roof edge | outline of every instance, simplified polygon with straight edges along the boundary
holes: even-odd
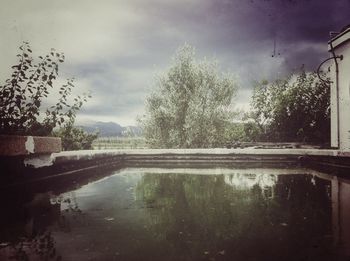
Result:
[[[341,45],[350,40],[350,27],[348,28],[330,40],[328,42],[328,51],[331,51],[333,46],[333,49],[340,46]]]

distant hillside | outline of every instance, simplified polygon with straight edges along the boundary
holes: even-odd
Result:
[[[130,126],[124,127],[116,123],[112,122],[95,122],[91,123],[87,123],[80,126],[78,127],[80,127],[89,133],[98,132],[100,137],[114,137],[133,136],[141,136],[142,132],[140,128],[135,126]]]

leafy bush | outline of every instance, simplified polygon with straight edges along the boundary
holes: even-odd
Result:
[[[20,48],[20,53],[17,55],[18,59],[18,63],[12,67],[13,71],[10,78],[6,80],[4,84],[0,86],[0,134],[17,135],[33,135],[44,136],[51,135],[54,128],[63,126],[65,122],[70,121],[75,118],[76,112],[78,111],[89,96],[85,95],[75,97],[73,102],[69,104],[68,99],[74,86],[73,79],[68,79],[66,84],[62,85],[58,91],[59,96],[56,103],[43,111],[43,102],[53,88],[53,82],[57,79],[59,64],[64,62],[65,57],[63,53],[59,53],[52,49],[50,53],[43,57],[39,55],[39,59],[36,63],[32,57],[32,51],[28,42],[24,42]]]
[[[85,150],[92,149],[92,144],[94,140],[98,138],[98,133],[88,133],[82,129],[77,127],[74,127],[74,122],[73,120],[68,122],[62,127],[58,130],[54,132],[54,136],[59,137],[61,138],[62,142],[62,146],[63,150]]]
[[[308,73],[304,71],[297,75],[292,75],[285,79],[275,81],[271,83],[264,81],[258,84],[255,88],[251,104],[253,109],[252,115],[256,122],[260,127],[265,140],[278,141],[297,141],[320,142],[328,142],[330,133],[330,89],[329,85],[319,79],[316,73]]]

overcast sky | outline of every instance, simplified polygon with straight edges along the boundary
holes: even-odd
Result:
[[[134,124],[136,116],[143,114],[145,98],[152,89],[155,75],[166,70],[176,49],[184,43],[188,43],[195,47],[198,58],[216,58],[222,70],[236,74],[241,86],[236,102],[238,108],[246,108],[254,81],[277,78],[294,71],[304,64],[308,70],[315,70],[320,62],[328,57],[327,46],[330,31],[338,31],[344,26],[350,24],[350,0],[123,0],[96,0],[0,0],[0,49],[1,53],[0,68],[0,82],[3,83],[10,73],[10,67],[16,63],[16,52],[23,41],[29,41],[35,57],[48,53],[52,47],[61,52],[65,52],[66,61],[60,68],[60,79],[76,77],[76,92],[91,91],[93,97],[79,114],[79,121],[114,121],[124,126]]]

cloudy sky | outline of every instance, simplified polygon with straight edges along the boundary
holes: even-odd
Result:
[[[176,49],[186,42],[195,47],[198,59],[204,57],[217,59],[222,70],[231,72],[237,75],[241,87],[236,102],[238,108],[247,108],[253,82],[262,79],[274,79],[296,70],[303,64],[310,70],[315,70],[320,62],[328,57],[327,46],[330,31],[338,31],[344,26],[350,24],[350,0],[110,0],[54,0],[0,0],[1,5],[0,14],[0,85],[9,75],[11,66],[16,63],[16,55],[19,47],[23,41],[29,41],[35,56],[46,54],[52,48],[65,53],[66,61],[60,68],[60,79],[76,77],[76,92],[91,91],[93,97],[79,114],[79,121],[113,121],[125,126],[135,124],[135,116],[143,114],[145,99],[152,89],[155,75],[166,70]]]

